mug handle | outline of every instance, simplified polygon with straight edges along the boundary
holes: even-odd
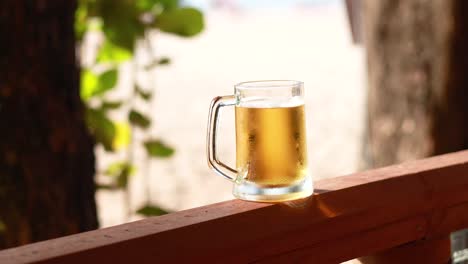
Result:
[[[217,156],[216,145],[217,134],[218,126],[218,117],[220,108],[226,106],[231,106],[236,104],[236,99],[234,95],[229,95],[227,96],[219,96],[214,98],[211,103],[209,111],[208,123],[207,140],[207,152],[208,166],[212,169],[218,174],[230,180],[231,181],[235,181],[237,173],[237,170],[230,167],[219,160]]]

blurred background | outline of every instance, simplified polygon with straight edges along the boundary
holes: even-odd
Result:
[[[205,140],[209,103],[215,96],[232,94],[236,83],[255,80],[289,79],[304,81],[308,129],[307,134],[311,175],[316,180],[468,148],[468,78],[465,72],[468,65],[468,19],[468,2],[460,0],[441,1],[407,0],[347,0],[134,0],[17,1],[9,0],[0,3],[0,35],[6,36],[0,45],[0,130],[0,248],[10,247],[232,199],[231,184],[208,169],[205,153]],[[220,156],[227,164],[235,164],[234,109],[223,109],[221,125]]]
[[[305,81],[307,114],[309,126],[308,137],[310,148],[311,172],[315,179],[346,174],[356,170],[359,161],[364,121],[365,87],[364,58],[362,47],[353,44],[344,2],[340,1],[184,1],[183,5],[195,7],[203,12],[204,26],[200,34],[187,38],[162,32],[152,32],[148,37],[157,56],[170,58],[171,64],[154,68],[138,81],[154,93],[151,104],[142,106],[153,123],[146,133],[161,139],[174,150],[174,154],[166,158],[157,157],[147,160],[142,146],[135,146],[135,157],[132,163],[137,168],[129,181],[129,193],[101,190],[96,193],[101,226],[114,225],[128,220],[126,207],[121,205],[128,194],[132,209],[141,208],[147,201],[147,188],[154,206],[170,211],[185,209],[231,199],[231,183],[216,175],[208,168],[205,156],[206,148],[205,142],[208,108],[212,98],[219,95],[233,94],[233,87],[237,82],[253,80],[286,79]],[[235,134],[233,109],[223,109],[221,125],[220,153],[222,160],[235,165]],[[119,83],[110,96],[116,101],[127,97],[131,87],[131,78],[127,78],[129,65],[124,64],[121,69]],[[104,170],[115,157],[98,147],[97,156],[100,170]],[[136,60],[144,61],[147,57],[144,49]],[[132,214],[130,219],[137,219],[142,215]]]

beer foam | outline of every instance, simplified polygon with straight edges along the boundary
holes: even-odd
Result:
[[[276,98],[262,98],[260,97],[256,98],[252,98],[241,100],[241,102],[237,105],[241,107],[258,108],[283,108],[299,106],[304,104],[304,99],[298,96],[296,96],[291,98],[286,99]]]

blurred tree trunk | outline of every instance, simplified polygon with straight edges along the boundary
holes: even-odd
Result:
[[[75,57],[74,16],[77,1],[67,0],[31,1],[20,0],[1,0],[0,6],[0,108],[0,249],[97,228],[96,208],[94,198],[94,164],[93,141],[87,131],[83,117],[83,106],[79,96],[79,75]]]
[[[365,41],[367,51],[369,84],[368,103],[368,139],[365,149],[366,167],[378,167],[424,157],[468,148],[468,64],[468,1],[460,0],[366,0],[364,7]]]

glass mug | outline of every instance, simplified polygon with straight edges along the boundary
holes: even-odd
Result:
[[[262,81],[245,82],[235,85],[233,95],[215,97],[211,103],[208,122],[207,145],[208,166],[220,175],[234,182],[233,195],[237,198],[245,200],[263,202],[279,202],[303,198],[309,196],[313,193],[312,179],[308,171],[307,157],[306,131],[303,83],[299,81],[282,80]],[[219,160],[217,156],[216,142],[217,138],[217,126],[220,108],[226,106],[235,106],[236,144],[236,169],[230,167]]]

